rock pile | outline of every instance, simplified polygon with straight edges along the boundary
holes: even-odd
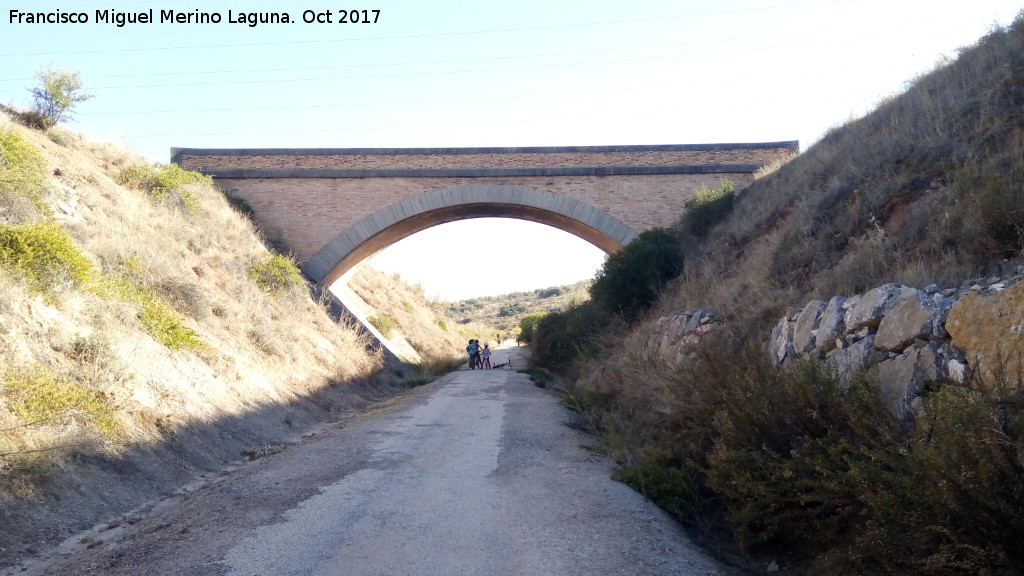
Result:
[[[647,349],[656,352],[670,365],[675,365],[687,359],[692,349],[700,340],[701,336],[715,329],[718,322],[715,316],[706,310],[700,309],[694,311],[687,311],[659,318],[648,340]]]
[[[1017,266],[1016,275],[1007,278],[997,277],[944,291],[934,284],[922,290],[897,284],[887,284],[850,298],[834,297],[827,302],[815,300],[779,320],[770,337],[769,352],[772,361],[783,365],[794,360],[808,358],[822,359],[835,365],[841,374],[848,374],[865,367],[876,366],[884,400],[897,413],[907,417],[914,413],[922,395],[928,388],[946,382],[963,383],[975,370],[982,383],[998,381],[1004,375],[1018,377],[1024,366],[1024,284],[1024,266]]]

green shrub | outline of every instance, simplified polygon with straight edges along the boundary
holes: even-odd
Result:
[[[276,294],[281,294],[294,287],[302,286],[304,282],[301,273],[288,257],[281,255],[271,255],[267,254],[249,268],[249,275],[259,288],[269,293]]]
[[[732,181],[725,180],[716,188],[711,188],[703,184],[697,189],[692,197],[685,202],[685,211],[682,217],[681,224],[684,231],[696,237],[705,237],[715,225],[724,220],[732,210],[735,193],[735,187]]]
[[[382,313],[381,313],[368,317],[368,321],[386,338],[389,338],[394,330],[398,328],[396,322],[388,316]]]
[[[536,364],[562,373],[573,367],[581,360],[592,358],[599,351],[598,336],[609,326],[609,313],[592,302],[586,302],[563,311],[550,313],[544,316],[538,321],[531,342],[531,358]]]
[[[676,457],[665,451],[661,451],[636,461],[633,465],[619,468],[612,475],[612,479],[626,484],[638,492],[645,495],[661,508],[682,519],[688,519],[699,514],[706,497],[700,477],[700,471],[694,469],[692,463]]]
[[[526,374],[535,385],[540,388],[546,388],[548,384],[554,381],[553,376],[548,372],[542,368],[532,366],[527,368],[517,370],[518,373]]]
[[[564,293],[563,289],[559,287],[551,287],[553,288],[541,289],[537,289],[535,292],[538,298],[548,298],[560,295]]]
[[[530,343],[533,339],[537,325],[546,314],[547,313],[535,313],[522,317],[519,322],[519,334],[516,340],[526,343]]]
[[[255,221],[255,212],[250,204],[245,199],[235,196],[225,195],[226,199],[231,207],[251,221]]]
[[[683,255],[681,246],[677,238],[667,230],[660,228],[649,228],[620,250],[609,255],[590,288],[591,299],[606,311],[619,313],[628,320],[635,319],[653,304],[668,281],[679,275],[683,266]]]
[[[524,312],[528,309],[524,303],[516,303],[506,304],[501,306],[497,315],[499,317],[515,316]]]
[[[26,422],[36,422],[53,420],[63,418],[71,418],[90,422],[109,438],[116,438],[119,430],[111,407],[107,405],[100,393],[78,385],[66,378],[57,376],[44,366],[35,365],[22,369],[9,371],[4,374],[2,379],[3,387],[11,397],[9,406],[12,412]]]
[[[142,191],[159,201],[179,205],[184,212],[191,215],[198,214],[202,208],[200,198],[189,186],[213,186],[212,179],[197,172],[184,170],[175,163],[165,165],[143,165],[127,166],[120,169],[114,180],[123,186]]]
[[[151,165],[133,165],[120,168],[115,177],[115,182],[125,187],[146,192],[150,192],[158,185],[157,180],[157,168]]]
[[[49,209],[43,200],[47,179],[45,161],[39,152],[15,132],[0,130],[0,221],[5,219],[19,221],[24,218],[12,218],[6,212],[14,211],[16,199],[25,198],[30,202],[37,214],[49,215]]]
[[[849,573],[898,574],[977,574],[1016,575],[1024,563],[1024,545],[1018,535],[1024,532],[1024,410],[1019,383],[994,391],[985,385],[965,387],[947,386],[925,400],[917,431],[899,457],[862,463],[856,475],[865,489],[862,497],[868,508],[865,521],[858,531],[849,551],[833,547],[817,564]]]
[[[202,350],[206,345],[195,331],[185,325],[185,320],[172,305],[162,298],[149,286],[140,281],[131,281],[115,276],[104,276],[92,284],[92,291],[102,297],[116,299],[135,304],[139,307],[138,318],[146,332],[158,342],[173,350],[181,350],[185,349]],[[129,259],[129,264],[135,263]]]
[[[439,319],[438,321],[438,325],[443,331],[447,332],[448,330],[447,324],[444,319]]]
[[[154,339],[172,350],[191,349],[196,350],[205,348],[205,344],[196,332],[185,325],[183,317],[167,302],[148,290],[143,293],[139,315],[140,321],[145,329]]]
[[[845,541],[869,507],[864,498],[873,488],[869,474],[873,466],[893,466],[898,461],[902,447],[899,421],[883,404],[874,384],[863,378],[845,384],[827,364],[807,361],[789,370],[771,367],[767,362],[746,357],[744,372],[730,370],[726,378],[714,383],[732,401],[720,404],[715,422],[715,446],[709,457],[708,486],[730,499],[730,515],[743,545],[755,550],[762,546],[824,549],[833,543]]]
[[[88,284],[95,274],[92,264],[77,247],[67,233],[56,224],[43,222],[12,225],[0,225],[0,265],[12,270],[22,277],[33,292],[52,297],[56,290],[68,284],[82,286]]]

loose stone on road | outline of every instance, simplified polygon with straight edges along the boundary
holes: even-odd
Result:
[[[375,410],[353,418],[283,452],[230,472],[191,493],[185,502],[139,522],[139,528],[107,542],[103,548],[78,552],[57,562],[47,573],[69,574],[87,567],[92,574],[167,574],[372,576],[621,574],[640,575],[699,575],[735,573],[693,546],[667,516],[631,489],[608,478],[613,465],[604,457],[580,447],[591,439],[566,425],[572,417],[551,391],[534,386],[527,376],[514,371],[462,369]],[[504,362],[513,349],[497,349],[493,363]]]

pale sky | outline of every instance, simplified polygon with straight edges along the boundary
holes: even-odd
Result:
[[[337,3],[181,1],[7,0],[0,15],[0,102],[27,107],[34,73],[44,62],[79,73],[95,98],[81,105],[71,128],[96,139],[118,141],[156,162],[169,162],[170,147],[409,147],[682,144],[799,140],[805,149],[829,129],[870,110],[879,100],[902,91],[906,83],[985,34],[994,24],[1007,25],[1024,6],[1021,0],[766,0],[504,1],[476,2],[379,0],[364,8],[381,10],[376,23],[340,23]],[[423,284],[427,293],[451,299],[564,284],[592,276],[603,256],[594,247],[558,231],[548,236],[537,224],[508,221],[464,222],[429,229],[381,253],[374,265]],[[11,11],[85,13],[88,24],[38,24],[13,21]],[[161,11],[196,12],[219,13],[220,24],[159,23]],[[118,26],[96,21],[96,11],[153,14],[157,22]],[[288,13],[293,24],[236,24],[240,6],[247,12]],[[314,15],[330,8],[333,24],[303,23],[303,12]],[[436,254],[471,253],[455,270]]]

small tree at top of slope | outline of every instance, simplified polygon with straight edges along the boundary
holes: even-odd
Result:
[[[69,120],[76,105],[90,99],[94,96],[86,92],[83,84],[78,73],[55,68],[51,63],[37,70],[36,77],[38,84],[28,89],[33,97],[34,111],[37,115],[42,128],[49,128],[62,121]]]

